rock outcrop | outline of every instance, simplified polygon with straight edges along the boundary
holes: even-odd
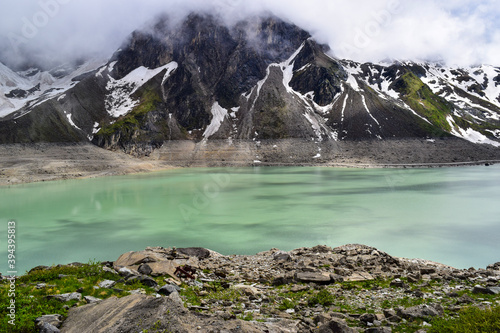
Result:
[[[465,306],[489,307],[499,303],[500,273],[498,265],[491,265],[486,269],[460,269],[420,259],[397,258],[369,246],[352,244],[333,248],[322,246],[296,249],[288,252],[273,249],[253,255],[236,255],[226,256],[209,250],[197,248],[183,249],[152,247],[142,251],[125,253],[112,263],[107,263],[122,281],[140,281],[156,292],[146,296],[143,291],[132,291],[130,296],[103,300],[91,299],[88,304],[71,309],[61,328],[61,332],[124,332],[151,329],[179,332],[348,332],[389,332],[403,324],[416,331],[432,324],[433,318],[442,317],[447,313],[456,313]],[[114,288],[108,281],[99,283],[104,288]],[[157,283],[161,279],[167,283]]]

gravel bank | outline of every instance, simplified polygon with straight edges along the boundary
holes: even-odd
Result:
[[[61,144],[49,143],[0,145],[0,185],[5,185],[76,178],[96,177],[155,171],[177,167],[238,167],[258,165],[267,166],[321,166],[344,167],[428,167],[500,163],[500,149],[489,145],[478,145],[459,139],[448,138],[435,140],[409,139],[405,140],[318,142],[295,139],[264,141],[243,141],[211,140],[207,142],[177,141],[166,142],[163,146],[156,150],[147,149],[137,156],[133,157],[121,151],[107,151],[91,144]]]

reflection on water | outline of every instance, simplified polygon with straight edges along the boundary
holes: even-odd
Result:
[[[142,249],[148,246],[202,246],[227,254],[250,254],[276,247],[284,250],[320,244],[336,246],[348,243],[361,243],[377,247],[393,255],[425,258],[463,268],[472,266],[482,267],[499,260],[500,207],[497,203],[500,196],[500,166],[460,168],[422,169],[372,169],[366,170],[299,167],[281,168],[189,169],[142,175],[33,184],[0,188],[0,221],[6,231],[8,219],[17,221],[17,256],[19,268],[23,271],[39,264],[52,264],[93,259],[114,260],[123,252]],[[0,254],[6,259],[6,248],[1,248]],[[1,263],[0,271],[6,271],[5,263]]]

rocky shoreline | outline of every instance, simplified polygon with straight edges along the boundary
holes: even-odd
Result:
[[[458,138],[444,139],[411,139],[344,141],[329,141],[319,142],[297,139],[269,140],[265,141],[225,140],[212,140],[197,142],[185,140],[164,142],[163,146],[154,149],[150,146],[126,148],[116,151],[105,150],[89,143],[60,143],[6,144],[0,145],[0,186],[65,179],[86,178],[149,172],[182,167],[234,167],[257,166],[321,166],[332,167],[377,168],[437,167],[445,166],[486,165],[500,163],[500,149],[489,145],[474,144]]]
[[[426,260],[398,258],[369,246],[353,244],[333,248],[321,245],[310,248],[301,248],[286,252],[274,249],[253,255],[224,255],[202,248],[148,248],[143,251],[123,253],[117,260],[98,264],[99,276],[91,287],[84,287],[84,279],[76,279],[82,286],[75,285],[64,292],[49,294],[54,290],[47,281],[24,283],[40,290],[48,289],[44,299],[61,301],[69,311],[66,318],[59,314],[37,318],[39,332],[290,332],[425,332],[431,328],[436,318],[455,318],[465,307],[491,308],[500,306],[500,261],[483,269],[459,269]],[[28,275],[42,274],[52,268],[36,267]],[[111,291],[120,293],[119,297],[101,297]],[[71,279],[71,274],[54,277],[59,280]],[[69,266],[83,265],[75,263]]]

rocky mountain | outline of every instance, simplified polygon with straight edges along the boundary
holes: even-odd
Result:
[[[407,62],[363,64],[331,57],[327,46],[318,44],[307,32],[292,24],[273,17],[248,19],[229,26],[214,16],[192,14],[179,24],[173,24],[164,16],[149,29],[134,32],[108,62],[87,62],[76,67],[44,72],[33,70],[17,74],[0,63],[0,143],[89,141],[106,149],[121,149],[137,155],[145,154],[171,140],[191,140],[197,142],[220,139],[230,142],[237,140],[254,141],[297,138],[317,142],[351,140],[381,140],[415,138],[430,140],[455,136],[476,143],[500,146],[500,68],[487,65],[468,68],[451,68],[438,64]]]

